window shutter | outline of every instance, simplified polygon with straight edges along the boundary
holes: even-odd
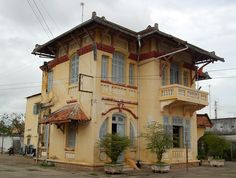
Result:
[[[185,146],[187,142],[188,145],[188,148],[191,148],[191,121],[189,120],[185,120],[184,135],[184,142]]]
[[[104,138],[107,133],[108,119],[107,119],[102,123],[99,133],[99,137],[100,139]]]

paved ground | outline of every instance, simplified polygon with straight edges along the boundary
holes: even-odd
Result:
[[[86,178],[84,177],[96,178],[105,177],[124,178],[128,177],[133,178],[141,178],[145,177],[150,178],[158,177],[163,178],[236,178],[236,162],[227,162],[225,166],[220,168],[212,167],[197,167],[189,168],[189,172],[187,174],[185,170],[186,169],[171,170],[171,172],[166,174],[159,174],[155,173],[155,174],[150,171],[145,170],[139,171],[129,172],[119,175],[107,175],[102,172],[104,171],[80,171],[60,169],[55,167],[51,168],[47,168],[35,165],[31,159],[20,156],[16,156],[0,155],[0,178],[44,178],[42,177],[49,178]]]

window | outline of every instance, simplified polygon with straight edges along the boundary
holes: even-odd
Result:
[[[134,84],[134,66],[135,68],[134,64],[129,64],[129,85],[134,86],[135,82]]]
[[[107,80],[108,78],[108,56],[104,56],[103,54],[101,64],[101,74],[102,80]]]
[[[179,80],[180,82],[179,77],[179,66],[177,64],[173,63],[171,64],[170,73],[170,84],[179,84]]]
[[[189,72],[185,71],[183,73],[183,82],[184,86],[189,86]]]
[[[163,64],[162,67],[161,71],[162,69],[161,73],[162,79],[162,86],[165,86],[167,81],[166,82],[167,78],[167,72],[166,68],[167,68],[165,64]]]
[[[53,80],[53,72],[51,71],[48,72],[47,85],[47,92],[50,92],[52,90]]]
[[[125,66],[124,55],[118,52],[116,52],[113,54],[112,65],[112,81],[116,83],[120,83],[120,84],[124,83],[124,68]]]
[[[33,113],[34,115],[38,115],[40,111],[40,103],[35,103],[33,107]]]
[[[183,128],[184,127],[180,126],[173,125],[173,147],[175,148],[179,148],[183,147],[183,138],[182,140],[183,136]]]
[[[66,136],[67,134],[66,143],[66,147],[69,148],[75,148],[76,134],[76,127],[75,123],[69,123],[67,126],[67,131]]]
[[[79,59],[78,55],[74,55],[71,60],[70,67],[70,84],[74,84],[74,83],[78,82],[78,71],[79,63]]]

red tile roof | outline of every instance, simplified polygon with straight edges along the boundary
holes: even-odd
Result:
[[[71,105],[66,105],[52,113],[45,119],[41,120],[40,123],[43,124],[63,123],[67,123],[72,121],[85,122],[90,121],[90,120],[81,109],[79,105],[80,104],[69,104]]]
[[[207,114],[197,114],[197,127],[203,127],[201,128],[211,127],[209,128],[213,127],[213,125],[209,118]]]

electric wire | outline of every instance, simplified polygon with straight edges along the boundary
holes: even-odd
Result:
[[[28,4],[33,12],[36,18],[40,24],[42,28],[46,34],[49,39],[50,39],[50,36],[49,36],[47,31],[41,21],[38,15],[34,9],[31,3],[30,4],[30,0],[27,0]]]
[[[38,6],[36,2],[34,1],[36,0],[32,0],[40,15],[43,21],[46,26],[49,33],[51,34],[52,38],[54,38],[54,36],[47,23],[42,13],[41,12],[41,11]]]
[[[56,22],[52,16],[52,14],[51,16],[44,4],[42,0],[39,0],[40,3],[47,15],[54,24],[57,29],[60,30],[60,28],[58,24]]]

